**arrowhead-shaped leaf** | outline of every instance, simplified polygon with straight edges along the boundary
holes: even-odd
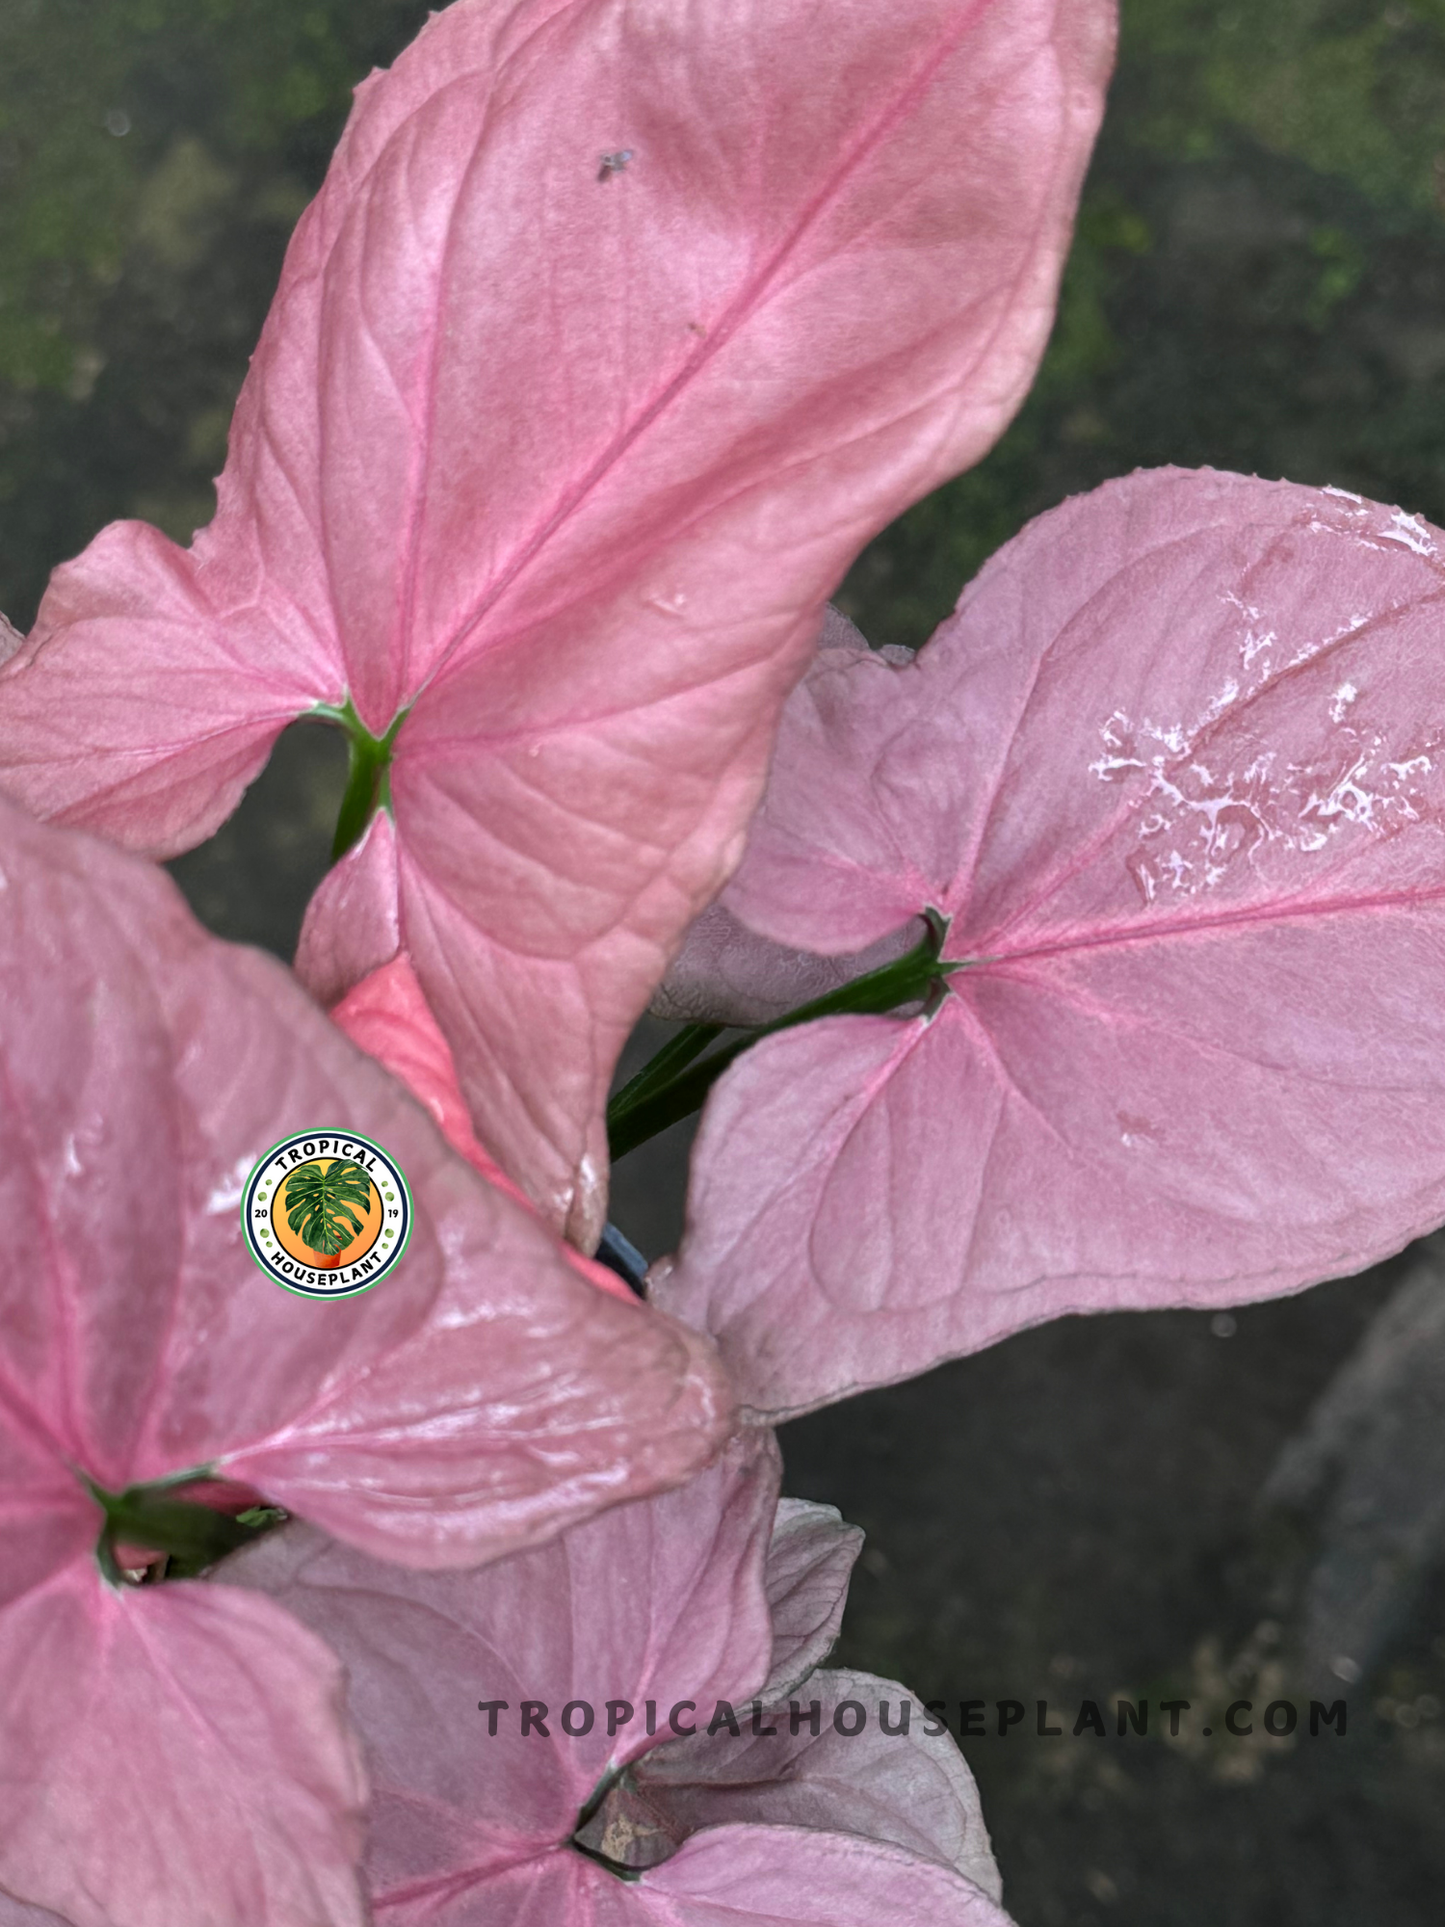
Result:
[[[931,904],[952,920],[943,955],[960,965],[932,1019],[838,1018],[772,1038],[745,1055],[715,1090],[698,1142],[687,1239],[656,1299],[716,1333],[746,1401],[775,1415],[900,1377],[1066,1311],[1246,1302],[1364,1267],[1445,1218],[1445,537],[1413,517],[1345,495],[1222,475],[1156,471],[1111,484],[1038,520],[989,564],[911,667],[825,653],[789,706],[768,798],[728,906],[769,940],[818,951],[856,949]]]
[[[0,1886],[83,1927],[355,1927],[363,1910],[355,1876],[361,1789],[331,1654],[266,1601],[223,1598],[185,1583],[129,1587],[98,1556],[101,1538],[167,1546],[205,1564],[235,1539],[229,1512],[259,1494],[379,1553],[423,1566],[472,1567],[708,1464],[729,1429],[731,1403],[708,1344],[644,1307],[597,1290],[526,1206],[500,1193],[453,1151],[404,1088],[357,1049],[272,959],[209,938],[155,867],[0,804],[0,1207],[8,1258],[0,1268],[0,1749],[7,1794],[0,1815]],[[328,1304],[282,1292],[249,1258],[239,1205],[251,1169],[281,1136],[341,1124],[384,1144],[408,1175],[415,1211],[407,1251],[374,1292]]]
[[[684,927],[726,877],[762,783],[776,711],[809,652],[825,597],[863,542],[910,501],[985,452],[1023,397],[1043,342],[1112,48],[1113,0],[839,0],[821,34],[812,0],[749,0],[676,18],[614,0],[461,0],[435,18],[390,73],[366,83],[324,189],[300,225],[234,424],[217,519],[185,553],[133,524],[111,530],[56,578],[33,635],[0,677],[0,784],[34,810],[169,855],[224,817],[287,717],[346,696],[377,738],[406,707],[390,779],[399,851],[389,903],[379,899],[452,1046],[473,1118],[490,1151],[585,1249],[600,1230],[606,1191],[602,1106],[614,1059]],[[334,889],[313,918],[304,959],[338,947],[323,927]]]
[[[215,1579],[263,1590],[334,1644],[347,1669],[350,1708],[365,1742],[374,1789],[368,1869],[376,1920],[404,1927],[523,1927],[531,1921],[587,1921],[597,1927],[723,1927],[724,1922],[872,1927],[897,1919],[938,1919],[954,1927],[1007,1927],[972,1779],[951,1740],[927,1738],[917,1705],[910,1739],[753,1739],[705,1728],[718,1698],[736,1706],[744,1721],[773,1654],[795,1657],[839,1604],[857,1535],[826,1508],[775,1503],[779,1460],[770,1435],[753,1431],[733,1440],[717,1463],[680,1490],[603,1514],[551,1544],[473,1574],[421,1574],[382,1566],[308,1528],[284,1527],[228,1562]],[[635,1787],[676,1803],[675,1856],[625,1881],[614,1871],[635,1839],[625,1820]],[[909,1700],[900,1688],[852,1674],[817,1674],[827,1707],[854,1690]],[[577,1851],[620,1795],[620,1821],[601,1833],[605,1868]],[[664,1744],[674,1710],[682,1727],[696,1715],[697,1739]],[[523,1734],[524,1701],[547,1727]],[[626,1710],[612,1736],[606,1716]]]

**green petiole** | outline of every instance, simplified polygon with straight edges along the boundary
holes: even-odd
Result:
[[[764,1037],[824,1017],[842,1014],[886,1014],[919,998],[927,999],[963,963],[943,961],[939,956],[948,921],[931,909],[925,913],[929,933],[911,952],[755,1029],[696,1061],[724,1027],[716,1025],[687,1025],[610,1101],[607,1114],[610,1155],[614,1161],[701,1107],[718,1077],[747,1049]]]
[[[390,807],[389,774],[394,743],[408,710],[400,710],[381,739],[373,737],[362,722],[348,694],[343,706],[317,705],[308,715],[337,723],[347,735],[349,751],[348,779],[339,812],[331,859],[337,862],[360,838],[377,809]]]
[[[115,1495],[87,1481],[91,1493],[104,1512],[105,1522],[97,1548],[97,1559],[105,1576],[114,1586],[123,1583],[115,1552],[118,1544],[138,1546],[167,1554],[169,1577],[193,1577],[230,1553],[246,1545],[285,1516],[279,1509],[257,1507],[235,1517],[201,1504],[169,1496],[164,1483],[132,1486]]]

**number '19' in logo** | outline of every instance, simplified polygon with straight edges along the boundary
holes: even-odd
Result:
[[[410,1236],[413,1209],[410,1191],[400,1167],[383,1148],[356,1132],[329,1130],[297,1133],[272,1146],[256,1164],[244,1189],[241,1208],[244,1237],[254,1260],[274,1282],[299,1295],[326,1298],[352,1296],[375,1285],[400,1259]]]

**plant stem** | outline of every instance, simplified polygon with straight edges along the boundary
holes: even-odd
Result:
[[[764,1037],[825,1017],[843,1014],[886,1014],[903,1005],[925,997],[962,964],[942,961],[939,954],[948,923],[936,911],[927,911],[928,934],[911,952],[737,1038],[700,1062],[695,1061],[723,1027],[716,1025],[686,1026],[611,1100],[607,1115],[610,1156],[615,1160],[701,1107],[716,1080],[742,1053]]]
[[[382,738],[376,738],[365,728],[348,694],[343,706],[317,705],[309,715],[337,723],[347,734],[349,753],[348,780],[339,811],[332,851],[333,864],[358,842],[378,808],[390,807],[390,765],[395,740],[408,711],[400,710]]]
[[[106,1516],[96,1553],[103,1572],[113,1585],[121,1582],[115,1550],[118,1543],[139,1546],[168,1554],[172,1577],[193,1576],[254,1539],[283,1515],[254,1508],[244,1520],[194,1502],[167,1496],[164,1484],[132,1486],[116,1495],[86,1481]]]
[[[713,1041],[725,1027],[717,1024],[688,1024],[663,1046],[654,1056],[610,1101],[608,1109],[609,1128],[655,1091],[663,1087]]]

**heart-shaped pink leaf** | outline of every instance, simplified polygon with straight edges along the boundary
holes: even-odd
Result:
[[[1036,521],[989,564],[911,667],[829,651],[788,706],[769,794],[728,908],[770,941],[830,952],[873,941],[928,905],[952,920],[942,954],[959,965],[931,1019],[839,1018],[770,1039],[745,1055],[715,1090],[698,1142],[687,1238],[656,1300],[716,1333],[746,1402],[776,1415],[909,1374],[1066,1311],[1238,1303],[1368,1265],[1445,1217],[1445,673],[1436,640],[1445,596],[1445,538],[1415,518],[1344,495],[1224,475],[1159,471],[1111,484]]]
[[[366,83],[323,191],[300,225],[238,410],[215,523],[184,553],[134,525],[110,531],[57,576],[32,637],[0,677],[0,783],[35,810],[166,854],[200,838],[226,814],[286,717],[347,696],[377,738],[405,708],[390,783],[401,855],[380,922],[391,920],[454,1051],[475,1124],[493,1154],[584,1248],[600,1229],[606,1181],[602,1105],[616,1053],[686,924],[726,877],[761,785],[777,709],[810,650],[824,598],[863,542],[911,500],[984,453],[1020,402],[1042,347],[1112,49],[1113,0],[842,0],[821,35],[809,0],[755,0],[671,22],[616,0],[457,0],[386,74]],[[354,938],[324,928],[334,889],[313,918],[305,954],[336,961]]]
[[[910,1737],[836,1738],[751,1738],[750,1707],[772,1660],[790,1670],[836,1617],[858,1535],[827,1508],[785,1502],[775,1510],[779,1458],[770,1435],[754,1431],[732,1441],[717,1464],[677,1491],[610,1511],[550,1544],[474,1574],[418,1574],[380,1565],[308,1528],[286,1527],[226,1563],[216,1578],[264,1590],[332,1642],[347,1668],[350,1708],[365,1740],[374,1788],[368,1865],[376,1920],[398,1927],[518,1927],[535,1920],[706,1927],[725,1921],[875,1925],[887,1918],[938,1918],[961,1927],[1006,1927],[990,1898],[998,1884],[971,1779],[951,1740],[925,1736],[926,1715],[901,1689],[854,1674],[815,1674],[826,1707],[857,1691],[911,1705]],[[727,1700],[745,1728],[705,1733],[717,1700]],[[925,1914],[880,1912],[886,1893]],[[650,1818],[649,1789],[677,1808]],[[695,1719],[697,1739],[663,1743]]]
[[[153,866],[0,804],[0,1201],[10,1259],[0,1269],[0,1743],[10,1795],[0,1822],[0,1888],[91,1927],[286,1927],[357,1922],[358,1779],[331,1655],[267,1603],[175,1584],[128,1586],[97,1557],[105,1517],[85,1481],[113,1493],[202,1471],[183,1497],[233,1512],[259,1493],[386,1557],[456,1568],[533,1543],[622,1498],[677,1481],[712,1458],[728,1428],[729,1398],[708,1346],[644,1307],[598,1290],[525,1206],[483,1181],[395,1080],[348,1041],[275,961],[209,938]],[[363,1296],[320,1302],[281,1291],[250,1259],[238,1209],[248,1172],[278,1138],[306,1128],[359,1131],[386,1146],[408,1177],[414,1206],[411,1240],[394,1270]]]

